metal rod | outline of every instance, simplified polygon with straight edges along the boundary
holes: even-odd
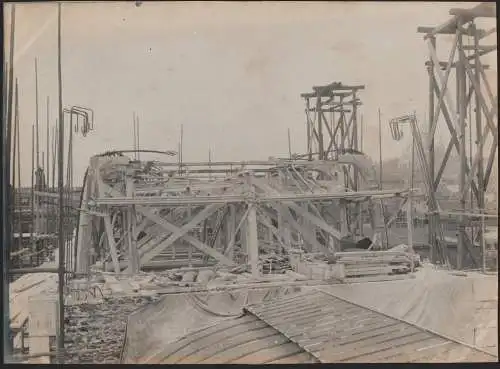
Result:
[[[40,166],[39,145],[39,112],[38,85],[38,66],[37,59],[35,56],[35,98],[36,112],[35,116],[36,130],[36,164],[37,170]]]
[[[15,98],[14,121],[14,125],[13,150],[12,157],[13,155],[12,164],[12,194],[14,195],[13,199],[14,201],[13,208],[14,210],[16,205],[15,203],[15,199],[16,169],[16,165],[17,143],[17,135],[18,131],[17,127],[18,123],[18,115],[19,111],[18,106],[18,82],[16,77],[15,90]],[[19,157],[17,157],[17,160],[19,160]]]
[[[289,127],[287,132],[288,134],[288,147],[289,155],[289,159],[292,160],[292,156],[291,143],[290,133],[290,130]]]
[[[55,192],[56,165],[57,151],[58,128],[57,129],[58,121],[56,118],[56,124],[53,128],[52,153],[53,153],[52,158],[52,186],[51,186],[54,190]]]
[[[137,160],[137,151],[136,153],[137,147],[136,148],[137,141],[136,128],[136,123],[135,112],[133,112],[133,144],[134,156],[134,160]]]
[[[32,125],[32,146],[31,169],[31,192],[30,196],[31,200],[31,230],[30,234],[31,234],[30,238],[32,247],[32,251],[36,251],[36,247],[34,236],[36,222],[35,224],[35,214],[34,205],[35,201],[34,197],[35,181],[35,175],[34,177],[35,171],[35,127],[36,126]]]
[[[180,141],[179,151],[180,163],[180,167],[182,171],[183,157],[183,124],[181,124]]]
[[[12,342],[10,338],[9,299],[9,293],[7,273],[9,266],[9,260],[10,248],[13,240],[12,235],[11,219],[9,206],[10,202],[10,190],[6,191],[7,196],[3,195],[2,201],[5,205],[3,209],[8,214],[2,214],[3,221],[2,227],[5,232],[5,236],[1,241],[6,243],[2,248],[4,264],[2,263],[4,286],[3,300],[4,316],[4,357],[9,358],[12,353]],[[7,94],[7,103],[5,107],[7,109],[6,136],[5,138],[6,146],[4,153],[2,156],[4,169],[3,178],[4,183],[7,183],[7,189],[9,188],[10,176],[11,135],[12,123],[12,99],[14,70],[13,66],[14,62],[15,22],[15,4],[11,4],[11,13],[10,48],[9,63],[8,86],[8,90],[3,92]]]
[[[49,124],[50,126],[49,113],[50,103],[49,96],[47,96],[47,108],[46,115],[47,113],[46,126],[46,151],[47,155],[46,160],[46,166],[45,171],[47,174],[46,179],[47,187],[49,187],[50,183],[50,177],[49,179],[50,173],[49,169],[50,167],[50,133]]]
[[[58,240],[59,256],[58,267],[58,272],[59,320],[57,340],[57,346],[58,360],[60,364],[64,363],[64,273],[64,262],[65,258],[64,237],[64,206],[63,202],[64,198],[64,167],[63,163],[64,147],[64,123],[63,108],[62,85],[61,41],[61,4],[59,1],[58,6],[58,93],[59,140],[58,171],[59,208]]]
[[[137,160],[140,160],[140,132],[139,117],[140,116],[136,115],[136,122],[137,126],[136,130],[137,138]]]
[[[208,152],[208,159],[209,169],[211,169],[211,149],[209,145]],[[212,176],[210,172],[209,174],[209,178],[211,181]]]
[[[379,180],[380,184],[379,185],[379,189],[382,190],[383,186],[383,171],[382,152],[382,138],[381,129],[382,131],[381,125],[382,127],[381,120],[381,112],[379,107],[378,111],[379,127],[379,174]]]

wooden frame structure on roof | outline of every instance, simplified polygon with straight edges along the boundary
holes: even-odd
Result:
[[[489,79],[485,73],[484,56],[497,50],[497,45],[481,45],[480,41],[497,32],[494,24],[489,30],[478,29],[476,22],[477,18],[496,18],[496,3],[482,3],[471,9],[451,9],[449,13],[453,16],[446,22],[436,27],[418,27],[417,32],[425,34],[424,38],[429,50],[429,59],[426,63],[429,79],[429,117],[428,164],[431,175],[430,192],[436,193],[444,171],[449,164],[452,152],[456,151],[460,161],[459,179],[460,197],[460,212],[465,213],[473,209],[485,210],[485,193],[488,187],[492,168],[497,160],[498,142],[498,98],[492,90]],[[458,269],[462,269],[466,257],[470,256],[474,264],[479,267],[479,260],[474,260],[471,250],[475,236],[465,232],[466,216],[461,214],[459,221],[457,264]],[[439,258],[437,251],[440,243],[444,242],[440,237],[439,205],[429,201],[429,243],[433,246],[432,261],[436,262]],[[445,126],[450,137],[442,163],[437,163],[434,149],[436,134],[438,126]],[[447,62],[438,60],[438,40],[440,35],[454,35],[452,44],[439,44],[440,50],[447,49],[449,57]],[[479,240],[483,241],[478,228]],[[454,87],[450,81],[456,82]]]

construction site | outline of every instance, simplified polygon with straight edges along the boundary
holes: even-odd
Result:
[[[488,206],[486,194],[492,187],[491,173],[498,164],[498,96],[485,74],[484,56],[497,52],[497,46],[482,41],[496,32],[496,3],[480,3],[471,9],[452,8],[442,24],[420,26],[416,31],[428,49],[427,61],[421,68],[428,73],[428,91],[413,91],[429,101],[424,121],[407,105],[407,113],[378,123],[396,141],[411,136],[411,163],[394,187],[383,184],[381,160],[363,153],[362,114],[365,93],[369,86],[355,84],[340,77],[335,81],[310,81],[310,91],[296,91],[304,106],[304,120],[291,123],[305,128],[306,152],[262,160],[193,162],[183,159],[183,133],[175,150],[155,150],[140,135],[139,115],[133,115],[134,145],[90,154],[82,182],[75,183],[74,143],[88,135],[99,135],[105,128],[92,107],[62,105],[61,61],[59,53],[58,117],[48,117],[39,117],[38,78],[36,97],[36,122],[21,144],[18,81],[14,72],[15,6],[11,4],[4,72],[4,193],[2,218],[4,285],[4,361],[22,363],[222,364],[227,363],[262,364],[362,362],[498,362],[498,205]],[[449,205],[441,193],[443,175],[454,153],[459,159],[457,206]],[[21,185],[21,151],[31,149],[31,186]],[[434,138],[438,129],[450,138],[443,158],[436,158]],[[61,42],[61,6],[58,2],[58,46]]]

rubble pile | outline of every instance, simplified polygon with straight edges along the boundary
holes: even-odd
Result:
[[[102,303],[94,304],[76,304],[65,307],[65,340],[66,354],[65,363],[69,364],[112,363],[119,363],[121,351],[126,330],[127,318],[131,313],[147,304],[159,300],[157,296],[128,296],[124,297],[105,297]]]
[[[265,256],[262,261],[262,274],[284,274],[288,270],[292,269],[288,255],[269,254]]]

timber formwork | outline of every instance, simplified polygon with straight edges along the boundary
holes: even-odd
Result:
[[[447,255],[439,250],[446,250],[443,245],[440,215],[442,211],[436,195],[444,171],[449,166],[451,154],[456,151],[460,165],[459,174],[460,209],[455,209],[459,223],[456,268],[462,269],[467,258],[472,259],[473,266],[480,267],[480,260],[474,257],[472,251],[474,237],[480,240],[480,249],[484,250],[482,231],[481,227],[477,227],[472,233],[466,231],[467,217],[480,217],[485,210],[485,193],[489,186],[499,186],[489,182],[493,166],[497,160],[498,136],[497,96],[495,95],[485,71],[488,67],[483,60],[486,55],[497,50],[496,39],[488,36],[496,33],[496,28],[492,21],[496,16],[496,3],[482,3],[471,9],[451,9],[449,13],[452,17],[446,22],[436,27],[419,27],[417,32],[425,34],[424,39],[429,49],[429,59],[426,63],[429,79],[429,104],[427,158],[424,164],[430,176],[427,181],[427,191],[429,214],[429,243],[432,247],[432,262],[446,262]],[[434,147],[440,126],[450,135],[445,155],[441,163],[436,163]],[[486,30],[478,27],[479,22],[488,23],[488,18],[492,24]],[[453,36],[452,42],[448,39],[444,42],[437,42],[447,36]],[[447,54],[447,61],[439,60],[438,55]],[[491,38],[492,44],[482,44]]]
[[[359,153],[346,153],[333,160],[277,159],[273,161],[180,163],[173,161],[147,161],[132,160],[126,156],[101,155],[92,157],[86,176],[81,200],[75,255],[77,273],[89,273],[91,266],[104,265],[107,271],[137,273],[142,269],[154,267],[161,269],[219,264],[228,266],[247,265],[255,278],[260,276],[263,257],[270,254],[285,254],[295,249],[305,252],[319,252],[333,256],[340,248],[340,240],[348,234],[345,208],[339,204],[346,200],[372,203],[383,199],[408,196],[408,189],[381,191],[377,189],[375,174],[369,158]],[[346,191],[345,179],[337,175],[346,166],[354,166],[361,174],[359,191]],[[377,208],[369,205],[374,217],[372,232],[380,232]]]

